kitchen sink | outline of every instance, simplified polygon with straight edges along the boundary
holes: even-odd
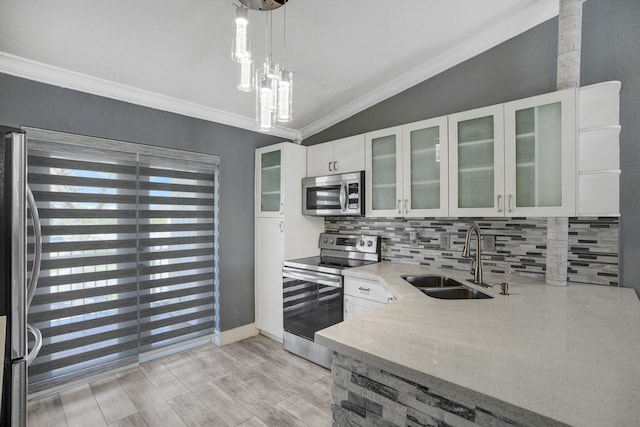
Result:
[[[431,297],[441,299],[489,299],[494,297],[469,287],[463,286],[464,287],[449,288],[421,289],[422,292]]]
[[[489,299],[493,297],[463,284],[454,279],[445,276],[433,275],[429,275],[411,276],[400,276],[406,281],[428,296],[440,299]]]
[[[434,275],[406,276],[402,276],[403,279],[417,288],[443,288],[450,287],[465,286],[463,284],[449,277]]]

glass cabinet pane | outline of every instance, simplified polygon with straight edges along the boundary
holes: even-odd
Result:
[[[492,115],[458,122],[458,139],[457,143],[458,165],[458,208],[490,208],[494,206],[494,175],[495,171],[494,158],[494,120]]]
[[[562,155],[561,102],[516,111],[516,207],[539,207],[562,206]]]
[[[372,208],[375,210],[396,209],[396,139],[395,134],[378,138],[374,138],[371,142],[372,158]]]
[[[413,131],[410,134],[411,190],[411,209],[436,209],[440,207],[440,156],[439,126]]]
[[[261,212],[277,212],[280,210],[281,196],[281,150],[261,154],[261,186],[260,190],[261,204]]]

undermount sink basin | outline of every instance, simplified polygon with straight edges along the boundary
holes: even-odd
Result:
[[[493,297],[463,284],[451,278],[444,276],[432,275],[408,276],[401,276],[406,281],[428,296],[440,299],[489,299]]]
[[[463,284],[455,280],[448,277],[435,275],[422,275],[418,276],[402,276],[403,279],[417,288],[441,288],[463,286]]]
[[[449,288],[425,289],[421,289],[422,292],[429,296],[434,298],[445,299],[489,299],[494,297],[474,289],[465,286],[463,287]]]

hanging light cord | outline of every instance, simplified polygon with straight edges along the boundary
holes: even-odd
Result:
[[[265,62],[266,64],[268,60],[269,44],[269,18],[267,13],[265,16]]]
[[[271,9],[268,13],[269,27],[269,61],[271,64],[273,60],[272,57],[273,37],[273,32],[272,28],[273,24],[272,19],[272,12]]]
[[[284,16],[283,23],[283,61],[282,65],[283,69],[286,69],[286,19],[287,1],[285,0],[285,2],[283,6],[283,18]]]

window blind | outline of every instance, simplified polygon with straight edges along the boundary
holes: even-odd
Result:
[[[215,255],[214,222],[214,172],[197,165],[175,167],[175,161],[151,156],[140,156],[139,171],[139,194],[138,215],[140,302],[141,351],[146,351],[187,339],[213,333],[214,319],[214,259]]]
[[[28,181],[34,194],[42,222],[43,248],[41,273],[28,317],[43,333],[43,348],[29,369],[29,392],[39,391],[86,375],[137,362],[142,353],[214,333],[216,276],[217,272],[217,161],[194,160],[195,156],[173,150],[151,150],[147,147],[113,141],[105,148],[104,140],[40,131],[28,132]]]

